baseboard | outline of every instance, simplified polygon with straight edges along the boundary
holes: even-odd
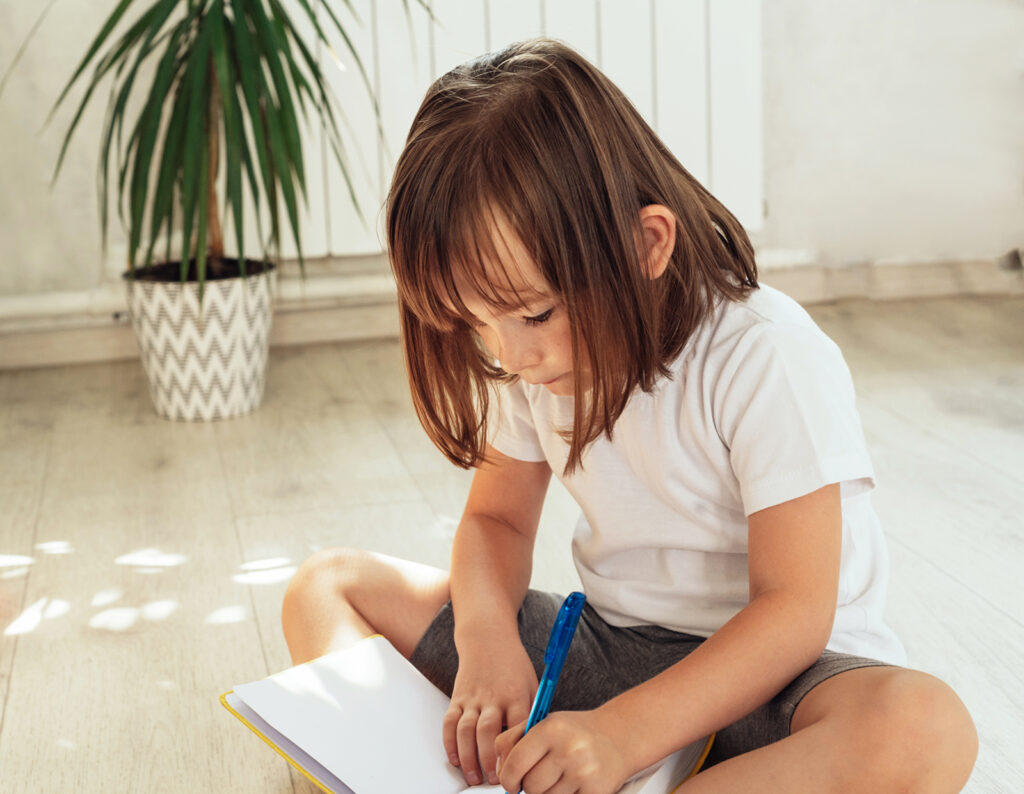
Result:
[[[762,282],[780,289],[805,305],[852,298],[887,300],[966,295],[1024,295],[1022,272],[1002,269],[992,260],[932,262],[885,262],[829,268],[814,264],[809,257],[765,257],[760,271]],[[388,274],[372,272],[319,272],[302,279],[282,279],[270,342],[278,346],[397,337],[399,328],[394,286]],[[138,358],[138,349],[128,320],[115,295],[105,293],[88,308],[66,309],[47,316],[23,311],[20,317],[5,316],[0,325],[0,370],[108,361]]]
[[[123,285],[109,282],[87,293],[56,294],[0,299],[0,370],[133,359],[140,355],[127,313]],[[324,262],[308,264],[306,278],[286,271],[279,280],[270,339],[271,347],[348,340],[397,337],[399,330],[394,280],[379,261],[376,265],[348,261],[340,268]]]
[[[834,267],[826,267],[812,264],[788,265],[783,264],[760,268],[760,280],[786,293],[804,305],[856,298],[890,300],[978,295],[1024,295],[1024,280],[1020,270],[1005,270],[994,260],[956,260],[952,261],[887,261]]]

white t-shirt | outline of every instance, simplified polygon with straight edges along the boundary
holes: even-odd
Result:
[[[588,600],[608,623],[619,626],[650,624],[708,637],[748,603],[747,515],[807,494],[831,483],[841,483],[843,536],[838,605],[829,648],[900,664],[906,662],[903,647],[883,618],[888,566],[885,538],[870,499],[874,474],[856,409],[853,383],[841,352],[794,300],[764,285],[743,302],[721,301],[671,366],[672,377],[660,379],[652,393],[636,392],[613,428],[612,441],[603,436],[584,451],[581,468],[568,477],[562,475],[569,447],[557,432],[572,425],[573,400],[521,382],[500,387],[490,426],[491,444],[502,453],[521,460],[546,461],[583,509],[573,540],[573,557]]]

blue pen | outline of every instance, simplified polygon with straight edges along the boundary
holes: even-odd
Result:
[[[524,734],[548,715],[555,690],[585,602],[585,595],[580,592],[572,592],[565,598],[554,623],[545,654],[545,666],[533,704],[525,727]]]
[[[563,602],[553,626],[545,654],[545,667],[524,733],[527,732],[548,715],[556,686],[558,681],[585,602],[585,595],[580,592],[572,592]]]

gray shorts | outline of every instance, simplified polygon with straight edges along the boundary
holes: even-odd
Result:
[[[588,603],[584,609],[553,699],[552,710],[588,710],[599,706],[613,697],[651,678],[686,656],[704,641],[702,637],[676,632],[657,626],[616,627],[607,624]],[[705,767],[789,736],[792,717],[801,699],[815,686],[833,675],[861,667],[885,665],[881,661],[826,650],[814,664],[798,676],[770,701],[717,733]],[[454,620],[449,603],[437,615],[412,654],[411,661],[435,686],[451,696],[458,662],[453,636]],[[563,599],[560,595],[530,590],[518,615],[519,635],[540,677],[544,666],[544,655],[550,630]]]

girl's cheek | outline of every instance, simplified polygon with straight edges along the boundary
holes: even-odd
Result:
[[[482,343],[492,357],[498,357],[499,353],[496,336],[492,331],[484,330],[479,330],[478,334]]]

